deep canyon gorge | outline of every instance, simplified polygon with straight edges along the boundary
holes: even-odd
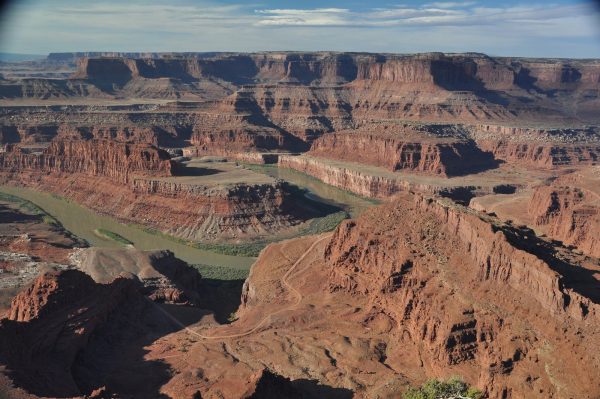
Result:
[[[600,61],[593,59],[543,59],[448,53],[398,54],[318,52],[206,53],[96,53],[52,53],[42,60],[0,64],[0,397],[20,398],[399,398],[411,386],[456,375],[487,398],[600,398],[600,147]]]

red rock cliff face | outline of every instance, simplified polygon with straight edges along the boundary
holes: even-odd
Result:
[[[560,269],[550,257],[541,257],[534,245],[518,247],[529,240],[514,236],[521,233],[463,208],[420,197],[413,198],[404,196],[390,204],[368,212],[356,221],[346,221],[338,228],[325,252],[325,258],[330,268],[329,287],[333,293],[341,291],[366,299],[372,308],[370,315],[383,314],[392,319],[392,335],[399,340],[394,349],[388,348],[387,358],[415,358],[414,363],[434,376],[458,372],[493,398],[518,398],[540,395],[551,398],[598,395],[596,370],[600,367],[600,358],[589,351],[589,342],[597,342],[600,337],[594,326],[600,318],[599,296],[576,277],[581,269],[575,265],[565,265]],[[591,366],[583,377],[576,366],[582,358]],[[560,332],[548,326],[558,324],[566,327]],[[579,331],[585,331],[586,339],[576,338]],[[570,342],[573,338],[579,343],[574,347]]]
[[[247,185],[243,184],[221,189],[149,179],[136,179],[132,186],[133,194],[147,199],[142,201],[135,199],[126,199],[121,203],[114,204],[114,214],[128,220],[145,219],[146,223],[176,236],[187,239],[204,241],[223,238],[235,239],[240,237],[270,234],[279,230],[283,230],[299,223],[304,216],[294,210],[294,203],[283,183]],[[130,205],[126,205],[128,201],[132,201]],[[175,218],[178,223],[172,223]]]
[[[384,135],[366,131],[356,132],[334,133],[326,135],[313,142],[309,154],[328,158],[361,163],[384,167],[392,171],[405,170],[434,175],[451,176],[467,174],[494,167],[495,161],[491,154],[481,151],[472,140],[424,138],[413,137],[409,134],[405,134],[400,127],[397,132],[389,132]]]
[[[106,123],[107,127],[131,126],[132,119],[146,125],[154,132],[98,129],[91,133],[92,137],[125,136],[165,141],[158,144],[180,146],[194,132],[192,142],[204,152],[228,151],[228,147],[243,149],[306,151],[313,141],[324,134],[357,128],[366,122],[400,120],[443,122],[563,125],[598,122],[598,97],[600,65],[597,61],[565,60],[553,61],[495,58],[479,54],[452,55],[439,53],[414,55],[310,53],[255,53],[239,54],[192,55],[173,57],[148,54],[149,58],[85,58],[80,61],[80,69],[71,79],[61,82],[40,79],[20,83],[0,84],[0,95],[15,97],[13,86],[22,84],[21,90],[39,98],[83,96],[105,98],[121,97],[171,99],[183,98],[198,101],[158,106],[150,112],[128,114],[122,125]],[[545,150],[540,143],[529,143],[528,148],[491,140],[481,144],[483,151],[492,151],[501,159],[528,159]],[[546,158],[576,159],[579,151],[583,160],[597,157],[598,151],[584,143],[571,151],[568,145],[551,143]],[[16,123],[11,114],[0,124],[12,127],[2,132],[2,141],[14,142],[14,128],[27,129],[27,123]],[[175,126],[180,127],[178,141],[155,130],[173,130]],[[86,121],[80,123],[89,130],[98,124]],[[94,110],[87,119],[98,121],[99,114]],[[566,155],[552,155],[565,147]],[[176,119],[168,113],[176,109]],[[39,131],[38,138],[49,137]],[[239,142],[230,136],[240,137]]]
[[[129,144],[110,141],[90,140],[88,141],[54,141],[41,153],[27,153],[17,147],[9,147],[7,151],[0,154],[0,167],[4,172],[15,173],[27,171],[33,171],[51,173],[81,173],[89,175],[106,177],[119,182],[126,183],[135,175],[145,175],[168,176],[172,174],[173,165],[167,153],[152,146],[141,144]]]
[[[600,143],[596,128],[553,129],[512,127],[493,125],[479,125],[470,127],[471,135],[476,141],[478,146],[483,150],[492,153],[496,158],[507,162],[549,168],[564,165],[594,165],[600,162]]]
[[[570,245],[574,245],[584,252],[592,256],[600,257],[600,208],[597,204],[597,194],[589,190],[577,188],[577,181],[568,175],[554,182],[549,186],[542,186],[537,188],[529,203],[529,212],[534,218],[534,224],[546,228],[547,234]]]
[[[369,174],[334,165],[329,165],[316,158],[292,156],[279,156],[278,166],[293,169],[317,178],[327,184],[344,189],[365,197],[374,198],[386,198],[400,191],[408,190],[411,186],[395,179],[370,175]]]
[[[144,303],[141,296],[138,292],[134,280],[119,278],[109,285],[96,284],[91,278],[82,272],[74,270],[54,271],[43,274],[28,288],[14,298],[8,318],[0,322],[0,341],[2,341],[2,354],[9,367],[13,372],[11,376],[17,386],[24,388],[30,393],[46,396],[68,397],[81,395],[80,387],[73,374],[77,367],[78,357],[83,349],[89,344],[93,334],[113,316],[128,309],[142,310]]]
[[[185,79],[216,78],[239,84],[254,82],[284,82],[308,84],[337,84],[360,80],[385,81],[408,84],[435,85],[450,88],[476,88],[482,85],[487,88],[506,89],[534,83],[542,88],[572,88],[577,85],[598,86],[600,69],[594,62],[542,61],[522,59],[494,58],[479,54],[448,55],[441,53],[429,53],[406,56],[398,55],[385,55],[329,53],[252,53],[203,57],[149,58],[105,57],[101,58],[83,57],[78,60],[78,72],[72,77],[102,80],[127,80],[137,77],[150,79],[167,77]]]

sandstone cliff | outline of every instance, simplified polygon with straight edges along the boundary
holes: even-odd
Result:
[[[41,396],[77,396],[81,394],[80,388],[83,382],[78,380],[83,352],[94,340],[93,335],[104,325],[115,321],[116,315],[131,310],[142,310],[146,306],[141,296],[137,291],[135,281],[124,278],[119,278],[109,285],[97,285],[90,277],[79,271],[72,270],[59,272],[53,271],[40,276],[32,285],[14,298],[8,319],[0,320],[0,336],[4,361],[10,371],[9,375],[16,385]]]
[[[336,165],[332,165],[318,159],[304,156],[291,156],[283,155],[279,157],[278,166],[280,167],[293,169],[317,178],[323,182],[368,198],[386,198],[398,192],[407,190],[411,187],[407,182],[403,182],[394,178],[373,175],[342,167]]]
[[[89,140],[85,141],[68,141],[54,141],[40,153],[30,153],[18,147],[9,146],[7,150],[0,154],[0,169],[5,173],[20,173],[30,171],[34,171],[42,173],[66,173],[70,174],[79,173],[95,176],[102,176],[121,183],[127,183],[136,175],[147,175],[168,176],[172,174],[173,165],[167,153],[150,145],[121,143],[112,141]]]
[[[346,292],[367,302],[375,325],[375,315],[383,314],[392,319],[392,333],[402,342],[386,352],[388,360],[400,356],[416,356],[428,375],[446,375],[452,370],[457,370],[493,398],[520,397],[542,394],[546,397],[588,396],[597,390],[597,370],[600,359],[589,351],[589,345],[600,338],[595,328],[600,314],[597,280],[583,275],[594,273],[594,269],[586,269],[554,258],[551,251],[527,231],[522,232],[459,206],[421,197],[404,198],[364,215],[357,221],[345,221],[338,229],[325,251],[329,272],[330,292]],[[584,357],[590,367],[585,377],[576,366]],[[549,325],[565,326],[560,333]],[[586,339],[575,338],[583,330]],[[572,339],[579,343],[572,347]]]
[[[493,125],[476,125],[469,127],[470,133],[482,150],[492,153],[495,158],[511,163],[548,168],[567,165],[594,165],[600,162],[600,141],[597,128],[558,128],[554,129],[534,128],[524,128]]]
[[[87,97],[100,99],[141,98],[161,100],[153,104],[126,104],[109,106],[100,114],[97,106],[78,106],[85,112],[72,112],[68,109],[57,109],[58,113],[48,111],[45,107],[23,109],[17,108],[4,110],[2,138],[3,142],[26,141],[28,135],[32,141],[51,136],[51,130],[63,129],[65,137],[122,137],[161,145],[178,146],[189,140],[203,153],[279,149],[305,152],[314,140],[328,133],[356,129],[374,122],[400,120],[456,123],[537,126],[575,126],[598,122],[598,77],[600,66],[595,60],[545,60],[494,58],[479,54],[420,54],[414,55],[319,53],[268,53],[230,54],[191,54],[174,57],[153,54],[127,55],[80,59],[78,72],[70,79],[59,81],[37,78],[1,81],[0,96],[14,98],[24,97],[49,98]],[[534,158],[535,165],[547,165],[534,154],[541,152],[554,163],[591,162],[599,156],[597,146],[590,142],[552,143],[545,147],[542,143],[513,145],[503,138],[485,140],[476,140],[482,152],[492,152],[497,158],[512,162]],[[458,152],[472,152],[473,148],[460,148]],[[164,99],[185,100],[162,104]],[[70,115],[58,122],[63,111]],[[128,110],[124,113],[115,113],[111,110]]]
[[[174,361],[173,365],[182,375],[167,384],[166,391],[174,392],[175,387],[198,386],[203,395],[226,395],[236,391],[236,382],[256,373],[256,368],[265,362],[289,379],[314,379],[332,395],[363,397],[397,398],[409,385],[417,385],[429,379],[460,375],[491,399],[535,397],[554,398],[593,397],[598,394],[598,374],[600,358],[594,348],[600,343],[598,280],[595,276],[600,270],[595,260],[580,256],[559,244],[539,238],[528,228],[519,228],[448,201],[403,193],[384,205],[366,211],[356,220],[344,221],[332,235],[305,237],[268,246],[259,257],[245,283],[237,322],[208,331],[209,335],[239,335],[234,346],[203,342],[190,347],[192,365]],[[200,367],[202,355],[213,360],[205,381],[196,384],[182,373],[188,367]]]
[[[168,58],[139,57],[135,55],[116,55],[95,59],[92,54],[78,59],[79,69],[74,78],[105,79],[158,78],[163,77],[188,79],[197,78],[216,78],[239,84],[253,81],[272,82],[278,81],[307,84],[336,84],[358,80],[382,80],[409,84],[414,83],[435,85],[460,90],[477,89],[483,87],[490,89],[530,88],[533,81],[541,90],[558,85],[562,89],[571,89],[575,86],[597,87],[599,71],[597,64],[592,61],[578,61],[519,59],[494,58],[479,54],[453,54],[431,53],[411,55],[397,55],[325,53],[274,53],[224,54],[202,57],[192,55]]]
[[[472,140],[464,138],[465,134],[453,126],[432,126],[430,133],[427,127],[420,127],[399,124],[401,125],[368,125],[353,131],[345,131],[325,135],[313,142],[309,154],[317,156],[384,167],[392,171],[403,170],[435,175],[450,176],[470,174],[495,167],[496,163],[491,153],[486,153],[480,150]]]
[[[589,188],[581,188],[581,177],[577,172],[560,177],[549,185],[537,187],[529,203],[529,213],[534,219],[534,224],[541,227],[552,237],[574,246],[591,256],[600,257],[600,208],[598,204],[598,194]]]

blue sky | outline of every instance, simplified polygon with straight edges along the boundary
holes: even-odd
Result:
[[[281,50],[313,51],[318,50],[387,52],[408,53],[433,51],[456,52],[473,51],[496,55],[600,58],[600,9],[588,0],[524,1],[517,0],[397,1],[376,0],[366,1],[269,0],[265,1],[217,0],[107,0],[21,0],[6,9],[0,19],[0,51],[7,52],[42,54],[61,51],[246,51]]]

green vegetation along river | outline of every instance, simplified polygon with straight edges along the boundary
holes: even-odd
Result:
[[[103,247],[123,247],[118,241],[103,238],[97,234],[96,230],[103,230],[115,233],[133,243],[135,247],[141,250],[147,250],[168,249],[174,252],[177,257],[191,264],[202,264],[241,269],[249,269],[256,258],[224,255],[192,247],[155,234],[148,233],[139,228],[118,222],[113,218],[97,214],[71,201],[46,193],[20,187],[0,186],[0,191],[26,199],[37,205],[57,220],[68,230],[79,237],[84,239],[94,246]]]
[[[146,231],[142,228],[122,223],[111,217],[98,214],[69,200],[50,194],[22,187],[0,186],[0,192],[10,194],[27,200],[41,208],[63,225],[65,229],[88,241],[90,245],[100,247],[121,247],[129,241],[140,250],[170,249],[179,258],[191,264],[202,265],[204,272],[227,273],[227,269],[231,270],[247,271],[255,261],[255,257],[222,254],[209,250],[210,246],[193,246],[171,237]],[[352,217],[356,217],[364,210],[375,203],[371,200],[362,198],[346,191],[330,186],[310,176],[288,169],[282,169],[272,166],[246,165],[251,169],[289,182],[307,191],[305,195],[311,199],[341,208]],[[316,222],[327,223],[328,218]],[[120,239],[109,239],[116,236]],[[214,271],[208,270],[214,266]]]

